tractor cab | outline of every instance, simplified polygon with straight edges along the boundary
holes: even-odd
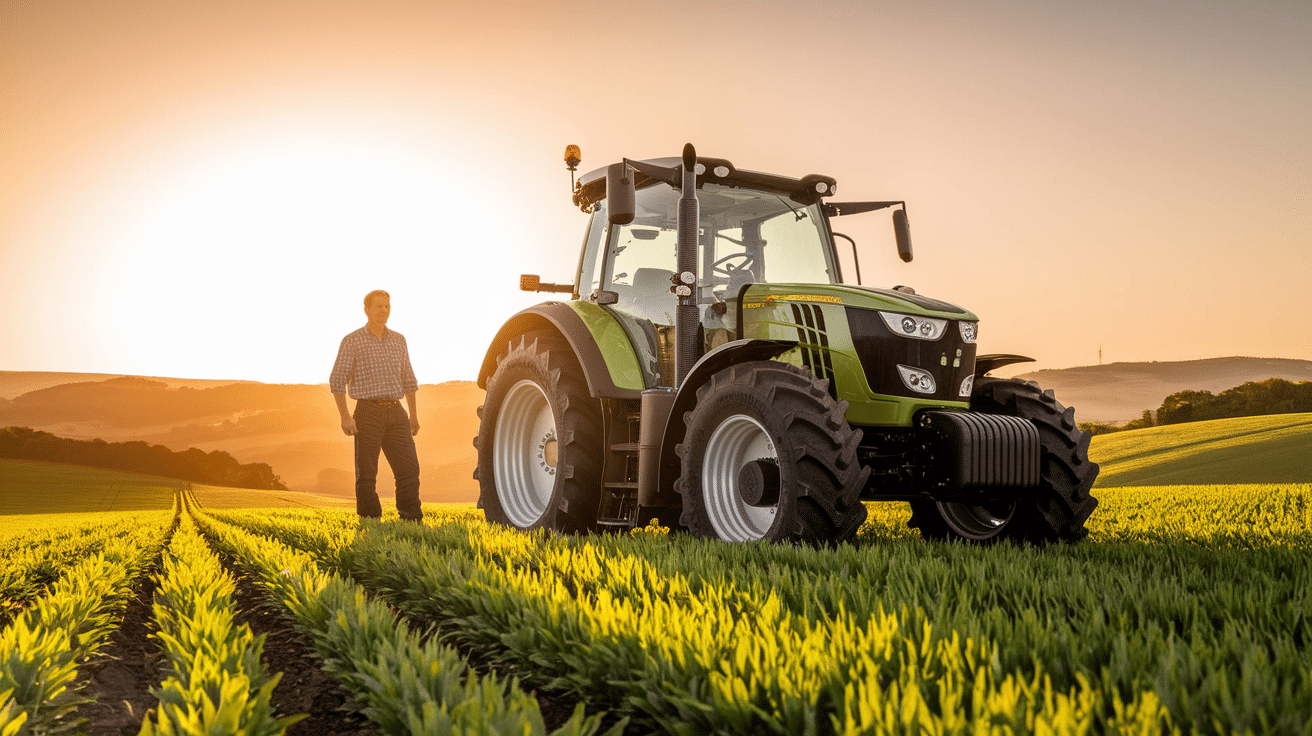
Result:
[[[699,317],[699,355],[741,337],[740,306],[744,289],[753,284],[838,284],[842,279],[819,189],[831,194],[835,187],[831,178],[815,175],[801,180],[734,169],[728,161],[701,158],[698,164],[697,188],[700,207],[697,240],[698,277],[695,291]],[[674,386],[675,303],[680,188],[673,182],[639,174],[635,177],[631,221],[612,223],[606,195],[606,168],[583,175],[575,194],[575,203],[592,214],[576,280],[580,298],[605,307],[617,315],[633,343],[642,351],[650,386]],[[643,161],[651,167],[677,167],[678,158]]]

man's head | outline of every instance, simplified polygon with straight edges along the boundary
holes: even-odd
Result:
[[[384,290],[375,290],[366,295],[364,302],[364,309],[370,324],[381,327],[385,325],[390,314],[390,295]]]

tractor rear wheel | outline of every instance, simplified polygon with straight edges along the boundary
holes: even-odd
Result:
[[[601,474],[602,436],[599,402],[589,395],[584,375],[567,343],[554,336],[539,334],[517,337],[500,357],[495,371],[488,380],[485,404],[480,410],[480,430],[475,440],[479,458],[475,478],[480,482],[480,504],[488,520],[523,529],[548,528],[567,533],[585,532],[595,526]]]
[[[845,417],[847,403],[830,397],[826,382],[795,366],[773,361],[755,361],[732,366],[715,374],[697,390],[695,407],[684,416],[688,433],[677,448],[682,470],[676,486],[683,499],[682,525],[696,535],[738,542],[761,540],[815,544],[850,540],[867,516],[859,496],[870,470],[859,465],[856,452],[862,433],[848,424]]]
[[[1084,524],[1099,502],[1089,493],[1100,467],[1088,459],[1090,434],[1076,428],[1073,408],[1065,407],[1055,399],[1051,390],[1042,390],[1034,382],[984,377],[976,380],[971,399],[971,411],[1019,417],[1034,422],[1040,437],[1040,486],[1026,491],[1014,501],[984,505],[926,500],[912,502],[912,516],[908,526],[920,529],[922,536],[932,539],[961,539],[978,542],[989,542],[1004,538],[1039,543],[1057,541],[1078,541],[1088,534]]]

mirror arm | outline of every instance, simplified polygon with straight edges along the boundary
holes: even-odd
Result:
[[[862,285],[862,281],[856,242],[853,238],[845,234],[836,232],[831,232],[832,236],[838,238],[842,238],[848,241],[852,245],[854,264],[858,285]]]
[[[626,158],[622,161],[632,169],[648,177],[671,185],[677,188],[682,185],[682,168],[672,168],[659,166],[641,161],[631,160]]]
[[[825,214],[832,217],[865,213],[900,205],[905,208],[905,201],[881,201],[879,202],[828,202],[823,205]]]

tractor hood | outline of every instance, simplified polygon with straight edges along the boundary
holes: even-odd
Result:
[[[744,309],[770,302],[799,302],[841,304],[847,307],[885,311],[963,321],[978,321],[976,315],[969,311],[949,303],[916,294],[909,294],[891,289],[837,284],[761,284],[757,283],[746,288],[741,299]]]

